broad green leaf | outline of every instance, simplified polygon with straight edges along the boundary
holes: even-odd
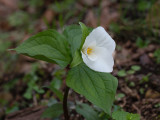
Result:
[[[114,113],[113,111],[112,118],[115,120],[140,120],[140,118],[139,114],[134,114],[123,111],[115,111]]]
[[[77,105],[76,108],[77,113],[81,114],[86,120],[99,120],[97,112],[96,111],[95,112],[93,108],[86,104],[82,104],[84,103]]]
[[[82,34],[82,40],[80,49],[81,49],[84,43],[86,38],[89,34],[90,33],[88,29],[86,26],[84,26],[86,25],[81,22],[79,22],[80,26],[81,26]]]
[[[63,32],[63,33],[70,45],[71,49],[72,57],[76,54],[74,53],[79,49],[80,51],[81,40],[82,36],[82,32],[80,26],[76,25],[72,25],[67,27],[66,27],[64,31]]]
[[[60,34],[56,31],[51,29],[52,30],[47,30],[39,33],[31,37],[15,49],[18,53],[26,55],[36,59],[43,60],[47,62],[56,63],[60,65],[61,67],[65,67],[70,63],[71,59],[68,46],[68,43],[64,36]]]
[[[81,55],[80,51],[77,50],[75,53],[74,58],[73,56],[73,61],[72,61],[70,66],[72,67],[70,68],[77,66],[78,65],[83,61]]]
[[[49,106],[43,113],[41,117],[44,118],[56,118],[60,116],[63,112],[63,108],[62,104],[58,103],[55,103],[57,104],[53,104],[50,108]]]
[[[84,95],[88,100],[94,104],[102,109],[109,114],[110,114],[112,105],[114,100],[118,82],[117,79],[110,74],[108,73],[104,73],[96,72],[87,67],[84,63],[82,63],[77,66],[71,69],[68,74],[66,82],[67,82],[67,85],[80,94]]]

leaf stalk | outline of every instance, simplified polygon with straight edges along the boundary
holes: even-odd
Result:
[[[63,106],[64,116],[65,120],[69,120],[70,117],[68,113],[67,101],[68,95],[70,89],[67,85],[66,87],[63,100]]]

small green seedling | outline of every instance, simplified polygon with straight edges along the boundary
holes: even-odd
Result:
[[[136,41],[136,43],[137,47],[142,48],[147,47],[150,42],[149,40],[142,40],[142,38],[138,37]]]
[[[118,72],[117,75],[120,77],[124,77],[128,75],[132,75],[133,74],[141,69],[141,67],[137,65],[133,65],[132,67],[131,65],[131,69],[127,71],[123,69]]]
[[[160,48],[156,50],[155,49],[154,56],[156,59],[157,64],[159,64],[160,62]]]

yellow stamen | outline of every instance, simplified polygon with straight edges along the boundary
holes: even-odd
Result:
[[[87,54],[91,54],[93,49],[91,48],[87,48]]]

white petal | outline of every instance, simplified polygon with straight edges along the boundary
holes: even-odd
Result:
[[[87,55],[88,58],[92,61],[98,60],[97,59],[97,55],[94,53],[89,54],[91,55]]]
[[[95,61],[97,59],[96,50],[96,41],[94,41],[90,43],[87,47],[85,51],[85,53],[90,60]],[[92,49],[92,51],[89,55],[87,52],[87,49],[90,48]]]
[[[108,51],[109,53],[110,51],[112,54],[115,49],[115,43],[114,41],[108,33],[107,33],[103,27],[98,27],[94,29],[87,37],[83,46],[87,46],[86,47],[91,43],[94,41],[96,41],[96,46],[103,47],[105,47]]]
[[[93,48],[96,47],[96,41],[91,41],[87,43],[85,41],[85,43],[82,48],[83,49],[87,49],[89,47]]]
[[[90,68],[96,71],[101,72],[112,72],[113,70],[114,61],[113,60],[112,54],[109,52],[108,51],[106,48],[98,47],[96,49],[97,51],[96,56],[97,54],[97,59],[94,61],[93,61],[88,58],[87,57],[86,55],[82,53],[82,57],[85,64]]]

